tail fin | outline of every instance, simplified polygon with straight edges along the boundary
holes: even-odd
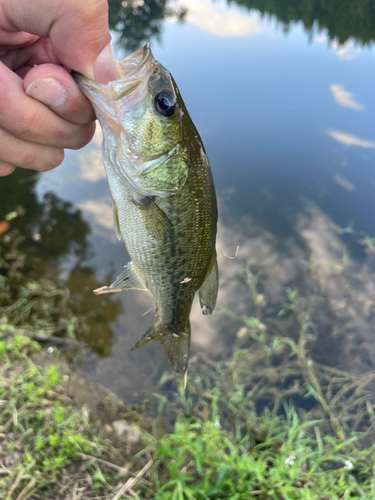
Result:
[[[176,372],[185,374],[187,370],[189,358],[190,338],[190,322],[183,332],[176,333],[169,326],[158,323],[155,323],[151,328],[147,330],[142,339],[135,344],[131,350],[134,350],[153,342],[161,342],[164,347],[166,353],[171,366]]]

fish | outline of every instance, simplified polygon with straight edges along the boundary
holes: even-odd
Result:
[[[118,238],[123,240],[131,260],[113,283],[96,291],[102,293],[133,289],[150,291],[155,299],[155,321],[133,349],[155,342],[161,342],[171,365],[175,371],[186,375],[189,357],[191,330],[189,318],[196,291],[203,315],[212,314],[216,304],[218,289],[218,266],[215,246],[218,216],[216,196],[211,170],[201,138],[187,110],[172,74],[154,58],[150,45],[146,44],[143,48],[116,62],[119,78],[104,85],[77,73],[73,75],[79,87],[91,102],[103,132],[102,157],[113,202],[114,227]]]

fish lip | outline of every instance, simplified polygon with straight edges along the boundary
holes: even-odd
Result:
[[[92,81],[86,77],[82,74],[76,71],[72,70],[71,73],[71,75],[77,84],[79,84],[84,80],[85,80]]]
[[[146,43],[143,47],[134,52],[123,59],[116,61],[116,65],[120,75],[122,80],[125,77],[131,77],[143,67],[149,58],[153,56],[151,49],[150,43]],[[126,66],[139,56],[141,56],[140,60],[134,66],[132,69],[127,70]]]
[[[71,75],[79,87],[83,86],[87,86],[88,88],[100,91],[100,90],[104,90],[107,85],[104,85],[89,78],[78,72],[72,70]]]
[[[84,75],[73,70],[71,74],[77,84],[81,88],[86,87],[90,90],[98,91],[102,93],[107,93],[110,91],[112,99],[115,101],[135,89],[143,81],[149,76],[147,73],[138,77],[135,76],[144,66],[150,58],[154,59],[151,49],[150,44],[146,43],[142,48],[134,52],[123,59],[116,61],[116,65],[120,78],[111,81],[106,84],[102,84],[84,76]],[[128,88],[126,88],[127,81],[129,81]],[[134,67],[129,68],[130,64]]]

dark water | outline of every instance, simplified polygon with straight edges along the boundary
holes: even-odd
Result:
[[[319,266],[341,258],[346,245],[352,272],[373,273],[373,257],[358,241],[360,237],[339,235],[333,227],[352,224],[356,230],[375,237],[375,95],[374,90],[375,64],[375,11],[369,3],[278,0],[265,2],[246,0],[229,1],[190,0],[186,4],[162,1],[110,2],[111,20],[118,58],[150,39],[155,57],[172,72],[191,115],[203,139],[211,164],[219,201],[219,226],[217,243],[221,280],[218,307],[228,306],[235,315],[253,315],[248,289],[239,277],[249,261],[263,273],[261,289],[269,305],[277,311],[285,300],[285,286],[297,287],[308,296],[309,290],[303,279],[300,260],[312,257]],[[38,176],[21,173],[2,181],[2,211],[12,210],[15,200],[26,208],[23,231],[29,234],[45,264],[60,267],[74,293],[84,294],[86,310],[96,311],[91,331],[84,340],[94,349],[80,368],[90,378],[112,388],[127,402],[149,389],[168,366],[162,347],[155,344],[131,353],[130,349],[153,322],[153,312],[143,315],[153,304],[151,296],[142,292],[127,292],[112,297],[104,304],[90,292],[93,288],[109,283],[108,274],[118,275],[129,259],[122,242],[117,241],[112,225],[111,201],[100,157],[100,133],[93,142],[81,152],[68,152],[61,168]],[[331,332],[342,319],[336,307],[342,296],[335,283],[329,283],[329,312],[321,322],[322,332],[314,354],[319,362],[360,371],[375,369],[374,326],[371,301],[375,299],[374,285],[370,282],[356,284],[363,306],[351,315],[351,334],[337,342]],[[197,302],[192,309],[192,355],[202,351],[211,359],[228,359],[234,345],[238,324],[227,316],[203,317]],[[219,252],[234,255],[237,244],[240,248],[237,259],[230,260]],[[54,195],[42,200],[46,192]]]

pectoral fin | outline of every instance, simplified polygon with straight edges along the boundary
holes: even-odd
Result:
[[[93,291],[95,295],[97,295],[109,293],[114,293],[123,291],[123,289],[119,288],[111,288],[107,286],[103,286],[94,290]]]
[[[126,265],[124,270],[110,286],[109,289],[117,289],[115,288],[126,289],[147,290],[136,271],[132,262],[131,262]]]
[[[143,223],[152,236],[159,241],[164,239],[162,238],[172,238],[174,230],[173,225],[165,213],[151,197],[146,196],[139,200],[133,200],[133,202],[138,209],[140,215]]]
[[[198,292],[199,296],[200,303],[203,314],[212,314],[216,304],[218,289],[218,268],[217,263],[216,252],[214,252],[211,264],[207,275],[201,287]]]
[[[118,215],[117,208],[114,201],[112,199],[113,205],[113,222],[116,235],[118,240],[122,240],[120,239],[122,238],[119,224],[119,220]]]
[[[125,266],[125,269],[110,286],[104,286],[94,290],[94,293],[97,295],[108,293],[113,293],[122,291],[128,289],[147,290],[138,275],[134,267],[132,262],[131,262]]]

